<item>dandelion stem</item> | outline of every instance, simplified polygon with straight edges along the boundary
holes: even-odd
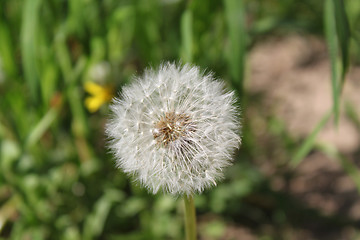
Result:
[[[185,216],[185,224],[186,240],[196,240],[196,217],[194,203],[193,197],[191,196],[184,195]]]

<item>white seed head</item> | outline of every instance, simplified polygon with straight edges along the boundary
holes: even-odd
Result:
[[[239,134],[240,127],[238,110],[235,104],[234,93],[225,91],[223,82],[214,80],[211,74],[204,75],[198,68],[187,65],[181,66],[170,63],[166,63],[161,66],[158,71],[147,69],[141,78],[136,78],[134,82],[128,86],[123,87],[120,99],[115,99],[111,106],[112,112],[112,118],[106,127],[106,132],[110,140],[110,146],[116,157],[117,166],[132,176],[151,191],[155,193],[161,190],[175,195],[184,194],[190,195],[196,192],[200,193],[205,189],[215,185],[217,180],[223,176],[223,168],[231,164],[232,156],[235,149],[239,147],[241,141]]]

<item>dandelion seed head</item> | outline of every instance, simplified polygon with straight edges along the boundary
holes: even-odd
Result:
[[[203,74],[198,67],[187,65],[182,66],[170,63],[165,63],[157,71],[150,69],[146,70],[143,76],[134,80],[132,84],[123,87],[120,98],[116,98],[111,106],[112,118],[106,126],[106,132],[110,140],[110,147],[116,157],[116,165],[126,173],[132,176],[144,186],[154,193],[160,190],[174,195],[200,193],[205,189],[215,185],[217,180],[223,178],[223,169],[231,163],[234,150],[239,147],[241,141],[239,134],[240,125],[238,108],[234,105],[236,101],[233,92],[225,91],[223,83],[215,80],[211,74]]]

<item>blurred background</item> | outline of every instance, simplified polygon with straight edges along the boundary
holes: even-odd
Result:
[[[163,194],[151,195],[114,167],[114,158],[108,153],[104,133],[104,125],[109,114],[108,102],[134,74],[140,75],[147,66],[155,67],[167,60],[193,63],[227,82],[228,87],[235,90],[242,108],[243,144],[235,156],[234,165],[226,170],[226,177],[217,187],[195,197],[197,211],[199,239],[269,240],[274,239],[360,239],[360,133],[360,2],[348,0],[303,1],[289,0],[226,0],[222,1],[138,0],[75,0],[0,0],[0,239],[62,239],[66,240],[87,239],[184,239],[182,200]]]

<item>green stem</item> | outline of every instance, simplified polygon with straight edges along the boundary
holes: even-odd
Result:
[[[185,224],[186,240],[196,240],[196,217],[194,203],[193,197],[191,196],[184,195],[185,215]]]

